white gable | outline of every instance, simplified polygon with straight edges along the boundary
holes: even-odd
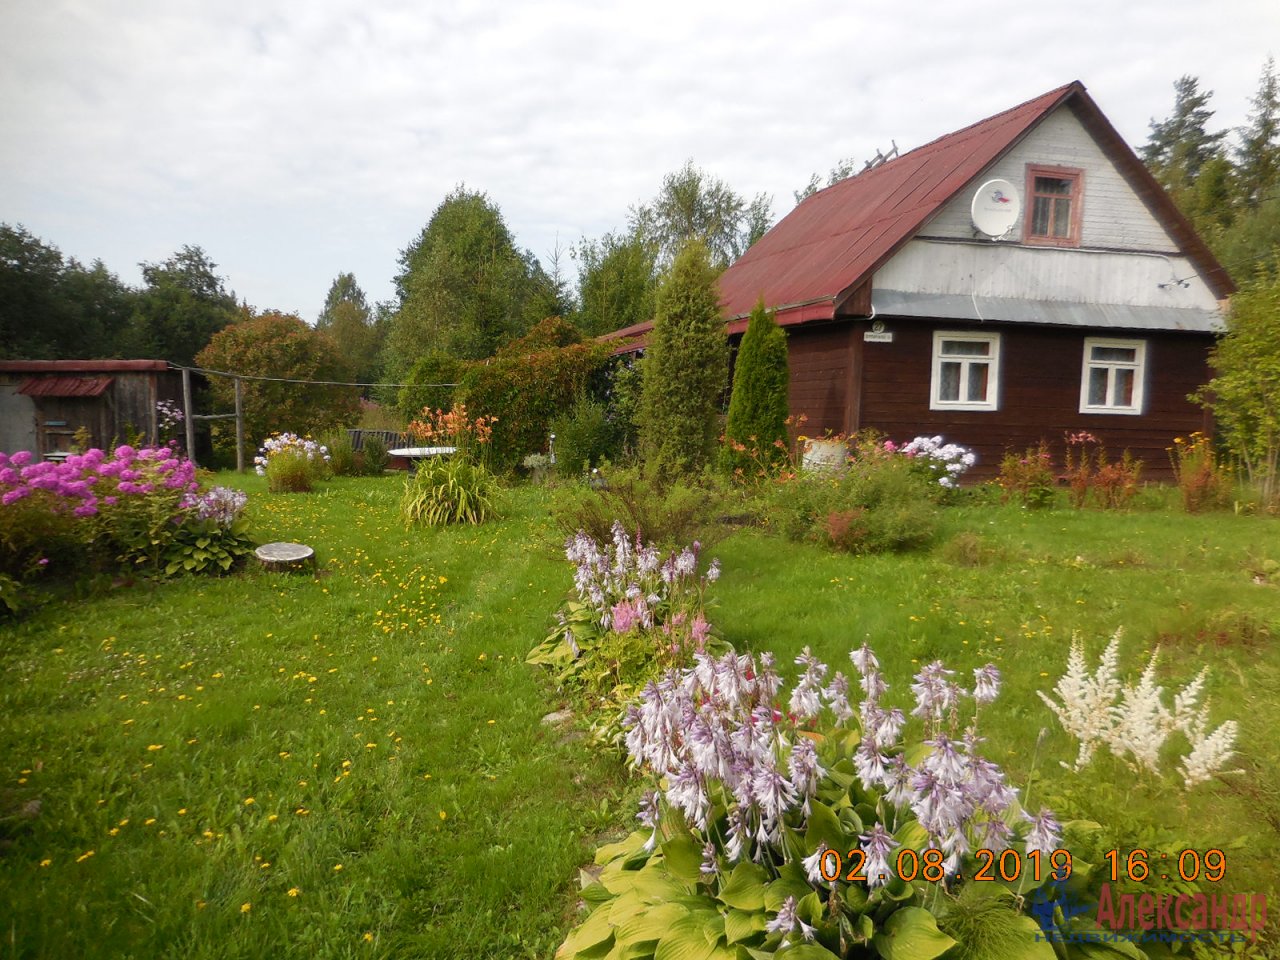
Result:
[[[1087,247],[1172,253],[1178,246],[1125,181],[1124,177],[1068,107],[1061,106],[1047,117],[1014,148],[966,188],[920,231],[921,236],[972,238],[974,231],[970,217],[970,206],[974,190],[988,179],[1003,178],[1016,186],[1026,208],[1025,186],[1027,164],[1046,164],[1081,168],[1084,172],[1082,198],[1081,247]],[[1016,229],[1021,234],[1021,223]]]
[[[872,278],[873,304],[878,312],[909,316],[1016,321],[1103,327],[1207,331],[1221,329],[1221,316],[1214,293],[1068,107],[1063,106],[1042,121],[1026,138],[965,188],[888,261]],[[1066,247],[1024,244],[1021,218],[1007,240],[995,241],[975,234],[970,211],[974,191],[985,181],[999,177],[1015,185],[1026,207],[1025,188],[1028,164],[1071,167],[1082,169],[1080,246]]]

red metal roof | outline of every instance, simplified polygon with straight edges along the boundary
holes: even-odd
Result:
[[[113,377],[36,376],[26,380],[17,393],[29,396],[54,397],[98,397],[113,383]]]
[[[1072,94],[1084,90],[1076,81],[934,141],[810,196],[777,224],[721,276],[720,285],[725,316],[734,318],[748,314],[761,296],[782,315],[793,305],[824,303],[830,318],[837,298],[876,269],[960,191]]]
[[[1221,299],[1234,289],[1229,277],[1159,185],[1097,107],[1078,80],[964,128],[811,195],[775,225],[720,277],[721,304],[732,333],[738,320],[749,315],[759,298],[776,310],[780,325],[833,319],[840,304],[972,181],[1024,138],[1044,118],[1066,102],[1107,151],[1129,183],[1172,234]],[[604,337],[620,340],[616,353],[638,348],[652,322],[633,326]]]
[[[81,360],[69,359],[67,360],[24,360],[0,361],[0,372],[37,373],[100,373],[162,371],[169,369],[169,364],[162,360]]]

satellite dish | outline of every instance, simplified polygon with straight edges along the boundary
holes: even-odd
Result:
[[[972,222],[978,231],[994,239],[1002,237],[1011,231],[1021,215],[1021,202],[1013,184],[1003,179],[994,179],[984,183],[976,192],[972,200],[971,211]]]

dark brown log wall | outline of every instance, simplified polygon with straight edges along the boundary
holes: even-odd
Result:
[[[852,325],[847,322],[810,327],[788,328],[789,399],[792,416],[802,414],[808,418],[799,432],[810,437],[846,432],[850,429],[847,417],[851,399],[852,371]]]
[[[1005,451],[1020,452],[1044,439],[1050,445],[1056,463],[1061,463],[1065,433],[1086,430],[1101,438],[1112,458],[1127,450],[1144,462],[1144,479],[1171,479],[1167,450],[1176,438],[1210,426],[1205,412],[1186,398],[1208,379],[1207,353],[1214,340],[1210,335],[1151,331],[1139,332],[985,324],[980,329],[1001,333],[1000,407],[993,412],[933,411],[929,409],[932,338],[935,330],[977,329],[954,323],[881,317],[894,336],[893,343],[861,343],[865,322],[852,325],[860,354],[861,385],[857,428],[877,428],[897,440],[935,434],[975,449],[979,459],[970,479],[988,479],[996,475]],[[1090,335],[1147,341],[1145,412],[1141,415],[1103,415],[1078,413],[1084,341]]]

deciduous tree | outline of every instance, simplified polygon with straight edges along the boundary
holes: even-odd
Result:
[[[660,264],[669,264],[688,241],[697,239],[706,247],[710,262],[716,270],[722,270],[735,260],[768,229],[771,222],[771,197],[761,192],[748,202],[721,180],[695,166],[689,159],[679,170],[666,176],[656,197],[648,203],[631,208],[631,232],[657,243]]]
[[[202,368],[246,376],[299,380],[348,382],[352,373],[330,336],[309,326],[296,315],[269,311],[256,315],[245,309],[240,320],[216,333],[195,359]],[[243,380],[242,385],[246,441],[257,444],[272,432],[288,430],[303,435],[354,421],[358,415],[358,392],[355,388],[260,380]],[[234,381],[226,376],[210,376],[210,391],[221,412],[228,412],[234,408]]]
[[[234,321],[238,315],[235,296],[225,288],[224,279],[216,273],[217,266],[199,246],[184,246],[164,263],[141,263],[145,287],[140,294],[125,337],[125,348],[130,356],[163,359],[182,365],[192,365],[196,354],[208,343],[213,335]]]
[[[420,356],[435,351],[462,358],[489,357],[500,344],[523,333],[531,324],[527,306],[532,290],[530,255],[519,252],[497,206],[484,194],[459,186],[444,199],[418,237],[401,253],[400,272],[395,279],[399,303],[390,327],[385,355],[387,376],[399,382]]]

